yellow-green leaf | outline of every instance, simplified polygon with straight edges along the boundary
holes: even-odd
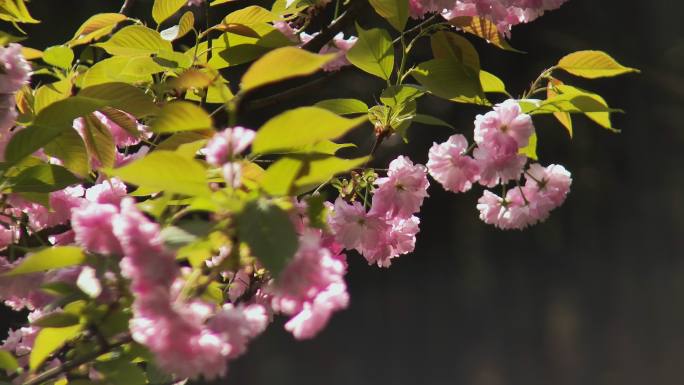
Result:
[[[294,77],[304,76],[312,74],[317,71],[324,65],[335,58],[335,54],[320,55],[308,52],[300,48],[292,47],[282,47],[274,50],[266,54],[254,63],[249,68],[242,78],[241,87],[243,91],[249,90],[271,83]]]
[[[288,157],[283,157],[268,167],[261,178],[260,184],[264,191],[273,196],[280,196],[289,195],[304,163],[299,159]]]
[[[370,3],[377,13],[388,21],[397,31],[401,32],[404,30],[408,17],[408,0],[369,0]]]
[[[117,169],[109,170],[108,174],[118,177],[125,181],[143,188],[159,191],[195,196],[211,194],[205,176],[205,170],[200,162],[169,151],[154,151],[148,155],[127,165]]]
[[[325,109],[340,115],[360,114],[364,114],[368,112],[369,107],[363,102],[357,99],[341,98],[336,99],[330,99],[321,101],[316,103],[315,106]]]
[[[160,24],[174,14],[187,3],[187,0],[154,0],[152,11],[153,18],[157,24]]]
[[[484,70],[479,70],[479,77],[482,88],[485,93],[499,93],[509,95],[502,80],[493,74],[488,72]]]
[[[108,126],[101,122],[98,117],[93,114],[88,114],[83,119],[83,130],[85,143],[88,153],[98,161],[101,167],[109,168],[114,166],[116,159],[116,148],[113,136]]]
[[[152,123],[150,127],[153,132],[160,133],[168,133],[182,131],[187,131],[202,130],[211,128],[213,123],[211,117],[200,107],[191,102],[177,101],[166,105],[162,108],[158,115]]]
[[[29,367],[31,371],[36,371],[49,356],[58,349],[62,347],[67,342],[73,339],[79,335],[83,328],[83,324],[79,324],[60,328],[45,328],[40,331],[37,336],[32,349],[29,360]]]
[[[263,7],[252,5],[237,10],[226,16],[224,20],[224,24],[235,24],[248,25],[267,23],[275,21],[281,18]]]
[[[96,44],[112,55],[132,56],[156,54],[162,51],[173,51],[171,43],[163,39],[157,31],[151,29],[141,25],[132,25],[123,28],[114,34],[110,39],[103,43]]]
[[[43,55],[42,60],[48,64],[64,69],[69,69],[74,58],[74,54],[72,50],[67,46],[61,45],[63,46],[55,46],[49,47],[44,51]]]
[[[3,275],[8,276],[13,276],[45,271],[55,269],[82,264],[87,259],[80,247],[72,246],[59,246],[46,248],[34,253],[27,255],[18,266]]]
[[[65,168],[77,175],[81,177],[86,177],[90,170],[89,161],[86,147],[84,142],[80,135],[73,129],[66,129],[57,137],[44,146],[44,150],[46,154],[61,160]]]
[[[9,352],[4,350],[0,350],[0,368],[8,372],[15,372],[19,367],[18,363],[15,357]]]
[[[23,193],[47,193],[59,190],[79,182],[79,179],[63,167],[58,165],[48,164],[40,164],[23,169],[17,176],[10,178],[12,192]]]
[[[125,15],[118,13],[100,13],[92,16],[81,25],[72,38],[67,44],[70,48],[76,46],[93,42],[110,34],[119,23],[127,19]]]
[[[392,74],[394,66],[394,51],[390,35],[384,29],[375,29],[365,30],[357,25],[358,39],[352,48],[348,51],[346,56],[350,63],[362,70],[386,80],[389,80]]]
[[[473,45],[466,38],[459,34],[447,31],[438,31],[430,36],[430,40],[433,56],[437,59],[445,59],[452,58],[464,65],[471,68],[475,71],[480,71],[480,64],[479,55]]]
[[[534,133],[530,136],[529,141],[527,146],[519,149],[519,154],[524,155],[531,159],[536,160],[538,160],[537,151],[537,135],[538,134]]]
[[[114,56],[95,63],[85,74],[82,80],[81,87],[88,87],[105,83],[114,82],[121,82],[133,84],[138,83],[150,83],[152,80],[152,75],[156,73],[164,72],[166,69],[149,56]]]
[[[488,19],[482,17],[460,16],[449,20],[448,22],[453,25],[468,33],[475,35],[500,48],[506,50],[520,52],[512,47],[510,45],[500,33],[497,26],[493,22]]]
[[[362,165],[368,161],[368,156],[359,158],[349,159],[344,159],[332,156],[326,157],[317,157],[309,159],[305,164],[304,170],[296,181],[295,186],[299,188],[307,188],[314,187],[319,184],[327,181],[337,174],[345,172]]]
[[[637,69],[623,66],[610,56],[604,52],[600,51],[587,50],[572,53],[562,58],[559,62],[557,66],[562,69],[574,75],[591,79],[603,77],[610,77],[633,72],[641,72]]]
[[[302,107],[287,111],[267,121],[258,131],[252,147],[254,153],[266,153],[285,152],[289,150],[298,149],[326,140],[338,138],[367,120],[365,116],[352,119],[343,118],[327,110],[316,107]]]
[[[439,97],[457,102],[462,102],[486,105],[488,104],[481,86],[479,77],[477,72],[453,59],[435,59],[418,64],[410,73],[416,80],[433,94]]]
[[[162,31],[160,34],[165,40],[172,41],[180,38],[184,36],[192,30],[195,22],[194,15],[191,11],[186,11],[181,17],[179,21],[178,25],[173,26]]]

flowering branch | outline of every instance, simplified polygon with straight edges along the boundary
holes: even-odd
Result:
[[[323,29],[321,32],[308,42],[302,45],[302,48],[311,52],[319,52],[333,37],[344,29],[348,25],[355,20],[367,4],[367,0],[352,0],[348,9],[338,18],[331,24]]]

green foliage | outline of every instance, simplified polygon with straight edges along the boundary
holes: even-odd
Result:
[[[237,219],[237,229],[239,239],[250,247],[251,253],[260,260],[263,264],[276,278],[290,259],[294,256],[298,245],[296,233],[287,213],[279,207],[265,200],[256,200],[248,203]]]
[[[341,98],[337,99],[330,99],[321,101],[315,104],[315,106],[325,109],[339,115],[351,115],[360,113],[364,114],[368,112],[368,106],[363,102],[356,99]]]
[[[45,193],[59,190],[71,185],[78,183],[79,179],[66,169],[61,166],[50,164],[40,164],[22,170],[18,175],[10,179],[12,192],[29,193]]]
[[[74,54],[72,50],[67,46],[55,46],[47,48],[45,51],[42,58],[44,62],[62,69],[69,69],[74,58]]]
[[[129,56],[148,55],[157,54],[167,51],[174,51],[171,43],[163,39],[157,31],[151,29],[141,25],[132,25],[123,28],[114,34],[110,39],[103,43],[98,43],[94,45],[102,48],[108,53],[112,55]]]
[[[434,59],[429,61],[418,64],[411,72],[412,76],[431,93],[442,98],[457,102],[487,105],[488,103],[485,97],[484,92],[480,83],[478,73],[460,63],[453,59]]]
[[[187,0],[154,0],[152,11],[152,16],[156,23],[160,24],[174,14],[187,3]]]
[[[119,168],[107,170],[107,173],[112,176],[116,176],[129,183],[155,191],[163,191],[193,196],[209,195],[210,191],[206,183],[205,170],[200,162],[170,151],[156,151],[140,159]]]
[[[56,246],[42,249],[25,257],[20,264],[8,272],[2,274],[5,276],[13,276],[45,271],[49,270],[62,268],[81,264],[85,262],[86,258],[85,254],[79,247],[73,246]]]
[[[189,131],[209,129],[212,127],[212,121],[210,116],[200,107],[192,103],[179,101],[167,104],[160,110],[159,114],[153,122],[150,127],[153,132],[160,133],[167,133],[183,131]]]
[[[366,117],[351,119],[341,117],[325,109],[314,107],[302,107],[287,111],[267,121],[258,131],[252,147],[253,152],[258,154],[297,151],[302,151],[310,146],[326,140],[338,138],[365,121]]]
[[[127,19],[127,17],[119,13],[101,13],[92,16],[81,25],[67,44],[71,47],[90,43],[110,34],[117,25],[119,23]]]
[[[33,326],[48,328],[59,328],[71,326],[79,324],[80,320],[79,316],[75,314],[66,312],[54,312],[41,317],[35,320],[30,324]]]
[[[596,51],[588,50],[575,52],[565,56],[558,62],[557,66],[562,69],[574,75],[591,79],[603,77],[611,77],[628,73],[636,72],[640,72],[639,70],[621,65],[617,61],[607,54],[601,51]]]
[[[107,384],[124,385],[142,385],[147,383],[147,379],[144,372],[135,362],[131,362],[130,358],[126,356],[122,356],[109,360],[98,361],[95,365],[95,369],[105,376]]]
[[[10,372],[16,371],[20,367],[15,357],[10,353],[4,350],[0,350],[0,369]]]
[[[408,0],[368,0],[377,13],[388,21],[394,28],[400,32],[404,30],[408,17]]]
[[[390,35],[383,29],[375,29],[365,30],[357,25],[358,39],[352,48],[347,53],[347,58],[353,65],[366,72],[389,81],[393,71],[394,65],[394,50]]]
[[[284,47],[272,51],[264,55],[249,68],[242,78],[241,85],[242,93],[264,85],[290,78],[309,75],[317,71],[325,64],[335,58],[334,54],[322,55],[310,53],[294,47]]]
[[[55,328],[44,328],[38,333],[29,357],[29,367],[32,372],[39,368],[48,357],[70,340],[74,339],[79,335],[83,328],[83,324],[78,324],[70,326]]]

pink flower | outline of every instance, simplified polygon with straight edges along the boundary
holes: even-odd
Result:
[[[119,205],[123,197],[125,197],[127,192],[126,185],[119,178],[111,178],[89,188],[85,191],[85,199],[91,202],[99,203],[103,204],[108,203],[117,206]]]
[[[31,74],[31,67],[22,55],[21,50],[22,46],[15,43],[11,43],[6,47],[0,47],[0,94],[13,94],[26,84],[28,84]]]
[[[228,162],[223,165],[222,169],[224,178],[227,185],[233,188],[239,188],[242,184],[241,180],[242,178],[242,167],[241,163],[237,162]]]
[[[383,216],[378,215],[374,213],[367,213],[362,204],[358,202],[354,202],[349,204],[339,197],[335,202],[333,214],[329,217],[329,225],[337,241],[344,247],[348,249],[356,249],[363,254],[367,251],[374,250],[380,244],[384,244],[386,238],[391,226],[386,221]]]
[[[337,71],[343,67],[352,64],[346,59],[346,54],[357,41],[357,37],[351,36],[345,40],[344,35],[341,31],[333,38],[332,42],[324,46],[319,53],[322,54],[335,53],[336,57],[331,61],[327,63],[323,66],[323,70],[327,72],[333,72]]]
[[[215,134],[207,144],[204,150],[207,162],[215,166],[222,165],[247,149],[251,144],[256,134],[255,131],[239,126],[228,128]]]
[[[550,165],[545,168],[538,164],[531,164],[527,170],[526,183],[526,187],[538,189],[539,193],[549,199],[555,208],[563,204],[569,192],[572,181],[570,172],[560,165]]]
[[[522,113],[521,109],[516,100],[510,99],[495,106],[493,110],[483,115],[476,115],[474,137],[476,143],[480,145],[491,141],[493,136],[503,133],[508,135],[515,139],[517,145],[521,148],[527,145],[530,137],[534,131],[534,127],[530,116]]]
[[[113,223],[119,212],[118,208],[112,204],[87,203],[72,211],[71,223],[75,234],[75,242],[89,251],[107,255],[122,255],[123,253],[120,242],[114,234]]]
[[[423,202],[424,198],[428,196],[427,191],[429,184],[427,177],[427,170],[425,166],[421,165],[414,165],[408,157],[400,156],[390,163],[387,178],[380,178],[375,182],[379,186],[375,191],[372,200],[371,214],[386,215],[392,217],[409,218],[413,213],[418,212]]]
[[[246,350],[249,341],[263,332],[270,322],[266,310],[263,306],[257,304],[234,306],[231,304],[225,304],[220,312],[217,313],[209,322],[209,329],[218,334],[230,345],[231,349],[228,355],[229,359],[235,358],[243,354]]]
[[[346,265],[343,255],[335,255],[328,249],[322,246],[320,231],[312,230],[307,230],[301,235],[299,249],[291,261],[275,282],[271,290],[273,294],[272,305],[275,310],[293,316],[286,325],[286,329],[292,332],[296,339],[311,338],[323,328],[333,312],[345,308],[349,302],[343,277],[346,272]]]
[[[27,201],[17,194],[10,195],[8,201],[14,208],[18,209],[27,214],[31,230],[38,231],[48,227],[52,227],[66,222],[70,218],[72,209],[80,206],[84,200],[82,197],[84,193],[83,187],[79,185],[70,187],[50,193],[50,198],[49,198],[51,210],[38,203]]]
[[[486,223],[498,226],[501,221],[502,216],[505,211],[504,200],[497,195],[488,190],[484,190],[482,197],[478,201],[477,208],[480,212],[480,219]]]
[[[431,176],[441,184],[446,190],[456,192],[463,192],[467,191],[471,188],[473,183],[479,179],[480,168],[477,162],[469,156],[465,155],[468,145],[466,138],[463,135],[457,134],[452,136],[445,142],[440,144],[434,143],[429,152],[429,159],[427,166]]]
[[[396,217],[389,220],[391,227],[385,239],[385,242],[377,245],[375,249],[367,251],[363,254],[369,264],[376,264],[380,267],[389,267],[392,259],[400,255],[410,253],[415,249],[416,235],[419,231],[419,220],[415,215],[405,219]]]
[[[514,138],[502,133],[496,133],[474,150],[474,156],[480,168],[480,184],[490,187],[495,186],[496,184],[518,179],[521,174],[527,158],[523,155],[518,155],[518,146]]]

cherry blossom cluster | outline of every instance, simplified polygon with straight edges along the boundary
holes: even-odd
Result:
[[[559,8],[566,0],[409,0],[409,9],[412,17],[418,19],[424,17],[426,13],[439,13],[448,19],[464,16],[474,16],[486,18],[496,25],[501,33],[508,34],[512,26],[533,21],[547,11]]]
[[[31,67],[21,53],[21,45],[12,43],[5,47],[0,47],[0,160],[4,158],[5,148],[10,137],[10,133],[15,124],[17,117],[15,93],[30,81]]]
[[[323,66],[323,70],[329,72],[337,71],[341,68],[350,64],[346,57],[346,53],[352,48],[358,39],[354,36],[345,39],[344,34],[341,32],[334,36],[331,42],[323,46],[319,52],[321,54],[336,54],[335,58]],[[277,21],[273,23],[275,27],[289,39],[301,47],[315,37],[318,33],[309,34],[303,31],[295,31],[289,23],[285,21]]]
[[[552,165],[545,168],[535,163],[526,170],[527,157],[519,152],[528,145],[530,138],[534,133],[534,127],[530,116],[521,112],[520,106],[515,100],[509,99],[494,107],[492,111],[476,117],[475,121],[474,138],[476,146],[470,148],[466,138],[459,134],[451,136],[446,142],[439,144],[435,143],[430,150],[427,166],[431,176],[447,190],[454,192],[466,192],[477,182],[486,187],[503,186],[505,190],[509,182],[516,181],[516,186],[506,191],[503,198],[486,189],[477,206],[483,221],[502,229],[521,229],[546,219],[551,211],[563,203],[569,191],[571,182],[570,173],[559,165]],[[519,180],[524,173],[525,177],[525,185],[520,185]],[[473,156],[467,155],[472,150]]]

